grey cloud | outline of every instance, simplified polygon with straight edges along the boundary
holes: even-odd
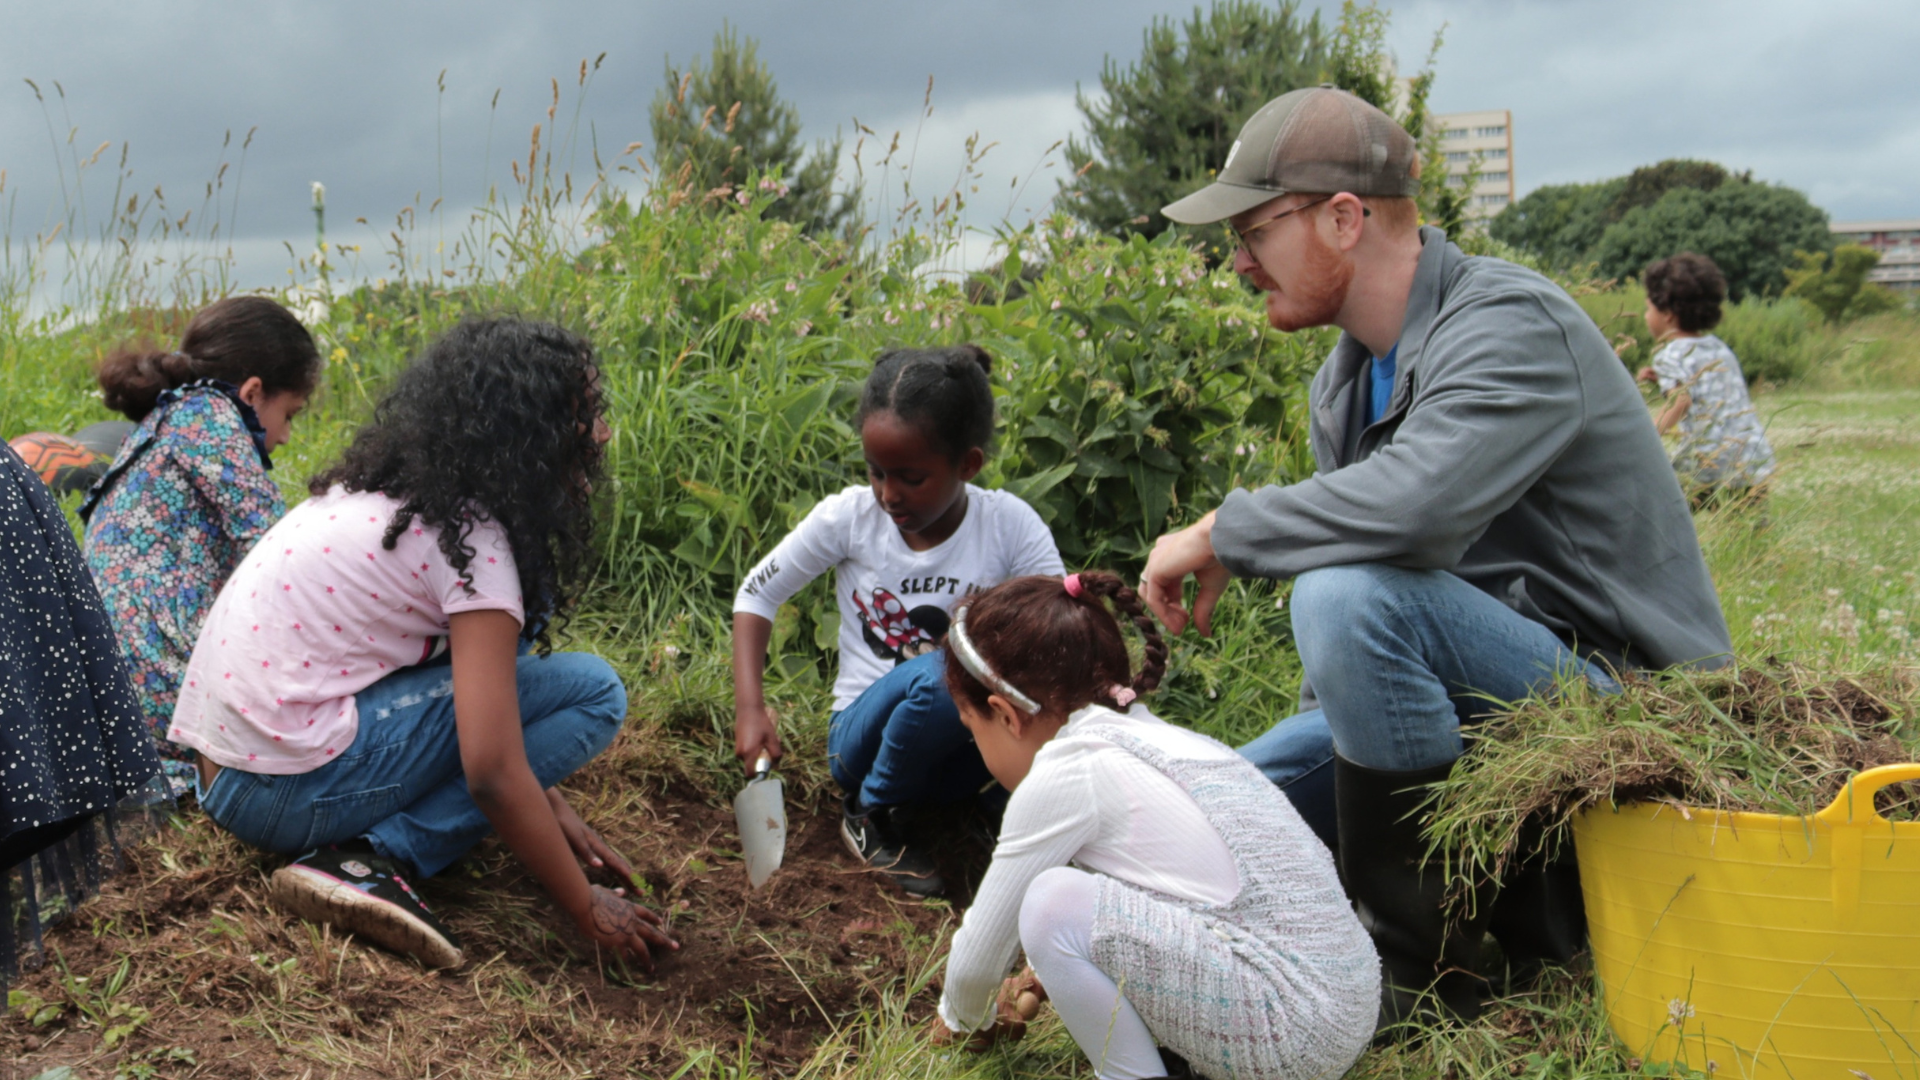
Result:
[[[328,182],[331,222],[386,221],[402,206],[436,197],[441,170],[449,205],[470,205],[507,177],[506,159],[523,155],[531,125],[544,122],[552,77],[563,84],[562,134],[572,120],[574,78],[581,58],[608,53],[581,108],[575,169],[587,169],[590,136],[607,157],[648,136],[646,114],[669,54],[678,62],[704,54],[723,17],[758,41],[786,96],[799,106],[810,137],[827,137],[855,116],[884,133],[914,121],[930,74],[937,117],[961,117],[1007,147],[988,167],[998,185],[1066,131],[1058,101],[1078,84],[1095,90],[1104,56],[1131,61],[1154,14],[1184,15],[1192,6],[1135,0],[998,0],[942,5],[866,0],[708,4],[574,0],[564,3],[264,3],[165,2],[33,4],[9,0],[0,11],[0,168],[7,168],[15,238],[43,229],[61,214],[45,118],[21,78],[64,85],[81,155],[103,140],[130,142],[138,186],[165,185],[178,213],[211,177],[223,131],[259,130],[246,161],[236,224],[255,249],[308,238],[307,183]],[[1920,170],[1920,121],[1905,72],[1920,40],[1920,4],[1756,2],[1416,0],[1395,5],[1393,42],[1406,68],[1418,62],[1435,27],[1449,24],[1434,103],[1441,109],[1513,108],[1521,186],[1608,176],[1669,155],[1708,157],[1804,188],[1838,217],[1918,215],[1911,178]],[[931,148],[941,161],[955,160],[958,148]],[[444,67],[448,91],[437,96],[433,80]],[[1044,203],[1049,180],[1026,203]],[[55,111],[56,141],[67,122]]]

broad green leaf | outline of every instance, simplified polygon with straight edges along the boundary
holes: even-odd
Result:
[[[1077,466],[1075,462],[1069,461],[1042,472],[1009,480],[1002,487],[1030,505],[1038,501],[1074,472]]]

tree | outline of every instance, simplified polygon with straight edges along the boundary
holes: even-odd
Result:
[[[1637,168],[1625,178],[1607,211],[1607,221],[1619,221],[1629,210],[1655,204],[1669,191],[1680,187],[1712,192],[1731,177],[1728,170],[1716,163],[1685,159],[1668,159],[1654,165]],[[1745,181],[1751,181],[1750,171],[1736,178]]]
[[[1433,92],[1434,60],[1439,54],[1446,29],[1435,31],[1425,66],[1403,84],[1395,74],[1397,66],[1387,47],[1387,29],[1394,15],[1370,0],[1364,7],[1352,0],[1341,0],[1339,25],[1334,31],[1332,45],[1328,48],[1327,81],[1392,117],[1420,146],[1420,216],[1430,225],[1436,225],[1449,236],[1459,240],[1467,229],[1467,207],[1472,206],[1474,182],[1481,170],[1477,162],[1459,185],[1447,183],[1447,151],[1440,144],[1446,133],[1428,122],[1427,96]]]
[[[1827,215],[1796,189],[1734,178],[1709,192],[1690,187],[1670,189],[1651,205],[1631,209],[1605,231],[1591,253],[1601,275],[1619,278],[1637,277],[1648,263],[1681,251],[1696,251],[1714,260],[1727,279],[1730,300],[1737,302],[1748,294],[1775,295],[1787,284],[1787,270],[1795,264],[1794,251],[1826,252],[1832,245]]]
[[[686,188],[697,196],[744,183],[751,174],[779,170],[788,191],[767,210],[768,217],[791,221],[815,233],[857,230],[858,186],[836,196],[832,188],[843,142],[837,133],[831,142],[820,141],[803,164],[797,108],[780,98],[769,68],[757,58],[757,42],[751,37],[742,38],[724,22],[705,68],[696,60],[683,71],[667,60],[665,87],[655,95],[650,112],[659,181]]]
[[[1625,184],[1624,177],[1595,183],[1541,186],[1507,207],[1488,224],[1489,237],[1534,256],[1551,270],[1566,270],[1591,260],[1589,255],[1612,220],[1609,215]]]
[[[1795,253],[1798,266],[1786,272],[1788,283],[1783,294],[1802,298],[1822,313],[1829,323],[1838,324],[1896,308],[1899,304],[1899,298],[1885,287],[1866,280],[1868,273],[1880,262],[1881,254],[1866,246],[1849,244],[1837,247],[1829,256],[1820,252],[1799,251]]]
[[[1109,56],[1102,67],[1100,99],[1078,91],[1076,101],[1087,122],[1087,139],[1069,138],[1066,154],[1074,175],[1061,183],[1055,204],[1105,232],[1157,235],[1169,226],[1159,209],[1211,181],[1244,121],[1264,103],[1290,90],[1319,83],[1327,62],[1319,16],[1300,20],[1297,0],[1269,6],[1244,0],[1217,0],[1206,12],[1196,7],[1184,24],[1157,17],[1144,33],[1141,59],[1124,69]]]

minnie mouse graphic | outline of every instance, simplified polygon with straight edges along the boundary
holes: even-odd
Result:
[[[869,599],[863,599],[858,590],[851,592],[852,601],[861,614],[863,639],[877,658],[898,663],[932,652],[944,637],[950,624],[949,612],[935,605],[927,604],[907,609],[903,602],[886,589],[875,587]]]

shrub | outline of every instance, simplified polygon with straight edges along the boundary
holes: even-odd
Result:
[[[1750,297],[1739,303],[1725,306],[1722,322],[1714,332],[1732,348],[1749,383],[1766,382],[1781,383],[1800,378],[1813,371],[1832,344],[1820,330],[1814,310],[1793,296],[1771,301]]]
[[[1863,245],[1850,244],[1837,247],[1831,254],[1815,251],[1795,251],[1798,266],[1787,271],[1786,295],[1800,297],[1820,312],[1830,324],[1838,324],[1895,309],[1899,306],[1899,299],[1886,287],[1867,281],[1867,275],[1880,261],[1879,253]]]

